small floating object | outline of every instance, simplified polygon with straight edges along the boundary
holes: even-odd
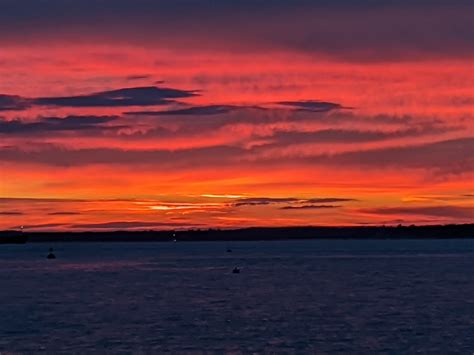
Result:
[[[240,269],[237,267],[235,267],[232,271],[232,273],[236,274],[240,273]]]
[[[232,251],[232,249],[228,248],[227,251],[227,253],[231,253]]]
[[[49,248],[49,254],[47,255],[47,259],[55,259],[56,257],[54,253],[53,252],[53,248]]]

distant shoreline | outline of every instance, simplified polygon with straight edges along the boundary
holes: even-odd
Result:
[[[368,226],[346,227],[276,227],[272,228],[260,227],[227,230],[217,229],[196,230],[156,231],[97,231],[75,232],[18,232],[18,234],[27,237],[27,242],[161,242],[184,241],[194,242],[203,241],[254,241],[277,240],[303,240],[336,239],[357,240],[416,239],[420,240],[429,239],[474,239],[474,224],[460,224],[456,225],[401,226]],[[10,235],[13,231],[0,231],[0,240],[5,235]]]

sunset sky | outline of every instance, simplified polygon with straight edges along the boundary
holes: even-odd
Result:
[[[27,230],[97,230],[309,225],[357,225],[467,223],[474,220],[474,78],[473,74],[474,34],[472,1],[376,0],[219,0],[0,0],[0,229],[18,228],[23,224]]]

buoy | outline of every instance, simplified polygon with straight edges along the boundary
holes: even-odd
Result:
[[[47,255],[47,259],[55,259],[56,257],[54,253],[53,252],[53,248],[49,248],[49,254]]]
[[[236,274],[239,273],[240,273],[240,269],[237,267],[235,267],[232,271],[232,273]]]

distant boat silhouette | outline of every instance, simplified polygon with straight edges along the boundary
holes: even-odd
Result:
[[[237,267],[235,267],[232,271],[232,273],[236,274],[240,273],[240,269]]]
[[[54,253],[53,252],[53,248],[49,248],[49,254],[47,255],[47,259],[55,259],[56,257]]]

